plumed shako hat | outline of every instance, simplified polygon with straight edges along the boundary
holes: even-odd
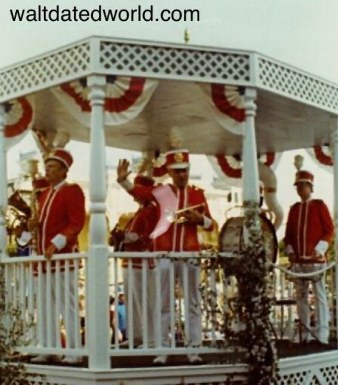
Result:
[[[296,173],[296,175],[294,185],[296,185],[299,183],[304,182],[308,183],[312,186],[313,186],[314,180],[314,175],[310,172],[305,170],[301,170]]]
[[[189,167],[189,154],[188,150],[184,149],[176,149],[170,151],[165,154],[166,161],[165,164],[167,168],[172,169],[183,169]]]
[[[45,163],[49,161],[50,160],[57,160],[61,162],[67,169],[68,170],[71,166],[73,162],[73,158],[71,154],[66,150],[62,148],[55,148],[50,152],[45,160]]]

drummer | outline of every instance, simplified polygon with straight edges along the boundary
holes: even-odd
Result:
[[[327,262],[326,255],[329,245],[333,238],[334,232],[334,226],[328,209],[325,203],[319,199],[312,199],[311,196],[313,191],[314,177],[312,172],[301,170],[296,173],[295,185],[301,201],[294,204],[290,209],[286,226],[285,243],[285,251],[289,258],[293,271],[298,273],[313,272],[324,269]],[[329,340],[329,311],[327,297],[325,287],[325,274],[315,275],[311,280],[315,302],[315,316],[316,324],[315,335],[320,344],[328,344]],[[301,341],[308,342],[310,338],[310,318],[309,289],[310,279],[297,279],[295,283],[297,308],[298,316],[302,326]]]

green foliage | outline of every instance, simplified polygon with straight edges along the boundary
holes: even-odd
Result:
[[[268,295],[270,268],[266,258],[259,216],[259,206],[255,203],[245,201],[245,215],[244,230],[247,235],[242,251],[234,258],[219,258],[217,265],[222,267],[225,283],[234,278],[237,282],[237,295],[231,302],[225,305],[226,312],[221,309],[216,301],[216,293],[209,291],[203,301],[206,305],[207,314],[215,328],[223,330],[226,343],[232,342],[246,349],[246,361],[249,366],[248,385],[269,385],[276,383],[277,373],[277,355],[272,336],[272,328],[269,317],[272,302]],[[223,315],[221,325],[219,321],[221,313]]]
[[[20,309],[10,304],[6,303],[6,294],[4,274],[4,267],[0,263],[0,373],[1,385],[29,385],[30,383],[27,377],[36,377],[27,373],[26,368],[22,360],[21,355],[17,352],[16,348],[27,344],[25,329],[26,331],[28,326],[24,324],[21,311]]]
[[[240,270],[236,270],[236,277],[238,281],[238,298],[237,309],[240,315],[240,319],[245,324],[245,329],[239,332],[239,342],[248,349],[248,362],[250,366],[250,375],[249,384],[266,385],[270,384],[275,380],[277,359],[275,347],[271,338],[272,334],[271,325],[269,317],[271,305],[271,300],[268,296],[268,280],[269,266],[267,262],[263,241],[261,227],[259,217],[259,206],[250,202],[245,202],[245,227],[248,232],[248,240],[244,247],[243,253],[239,259]]]

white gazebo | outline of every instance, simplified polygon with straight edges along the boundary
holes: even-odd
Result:
[[[34,341],[22,350],[25,354],[44,353],[71,354],[89,358],[87,367],[61,368],[55,365],[45,366],[28,365],[30,371],[47,375],[39,383],[48,385],[111,384],[200,384],[236,382],[246,373],[245,364],[216,364],[212,362],[200,366],[178,365],[159,368],[148,365],[124,368],[114,364],[119,357],[140,357],[161,354],[186,354],[187,350],[174,343],[165,351],[145,346],[141,349],[111,347],[109,341],[108,299],[109,285],[115,284],[119,266],[118,259],[122,255],[109,250],[106,238],[106,172],[105,147],[109,146],[140,151],[149,154],[167,151],[175,140],[192,153],[211,155],[240,155],[243,163],[243,200],[259,202],[259,176],[258,155],[281,152],[293,149],[331,145],[334,163],[335,202],[338,198],[338,85],[255,52],[238,50],[117,39],[95,36],[74,43],[6,68],[0,71],[0,241],[1,261],[5,264],[9,298],[24,307],[25,311],[31,313],[38,312],[34,298],[39,295],[39,284],[34,281],[32,263],[44,261],[42,256],[33,256],[24,260],[18,257],[10,258],[6,255],[6,228],[4,215],[7,203],[6,150],[31,127],[53,139],[57,134],[66,133],[71,139],[89,142],[91,147],[89,178],[90,212],[89,253],[57,256],[56,260],[71,260],[83,261],[86,280],[85,294],[86,308],[86,340],[73,349],[60,345],[41,348]],[[280,360],[280,384],[289,383],[291,378],[297,378],[297,383],[333,384],[338,370],[338,355],[336,349],[324,353]],[[220,350],[206,346],[197,349],[200,354],[217,354]],[[108,263],[115,265],[116,277],[108,277]],[[334,221],[338,228],[338,210],[336,205]],[[160,295],[154,307],[160,308]]]

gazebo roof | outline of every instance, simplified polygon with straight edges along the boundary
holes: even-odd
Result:
[[[6,68],[0,71],[0,104],[22,96],[28,96],[34,106],[34,124],[38,130],[66,130],[74,140],[89,141],[90,129],[67,112],[67,108],[55,97],[52,89],[68,82],[80,79],[90,75],[129,76],[160,80],[158,85],[146,106],[136,118],[125,124],[106,127],[106,145],[140,151],[155,149],[165,151],[170,145],[169,135],[172,128],[179,133],[181,144],[192,152],[210,154],[221,153],[232,154],[242,152],[242,136],[224,129],[208,111],[208,106],[200,84],[221,84],[238,87],[239,92],[244,87],[254,87],[257,91],[257,113],[256,118],[257,148],[259,153],[276,152],[327,144],[330,140],[330,117],[338,115],[338,85],[255,52],[216,48],[97,37],[91,37]]]

